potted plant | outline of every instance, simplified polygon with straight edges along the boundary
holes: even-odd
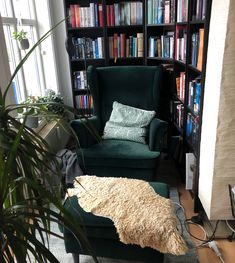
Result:
[[[48,89],[47,91],[46,89],[46,94],[45,96],[41,96],[37,98],[37,102],[40,103],[44,103],[46,106],[47,110],[55,114],[61,115],[62,116],[64,115],[63,98],[60,94],[56,94],[54,90]]]
[[[13,38],[17,40],[18,40],[19,45],[20,49],[25,50],[29,48],[29,41],[27,37],[26,38],[27,32],[22,29],[21,31],[14,31],[12,34]]]
[[[34,257],[36,262],[51,262],[60,263],[50,251],[48,245],[48,241],[49,235],[54,235],[58,237],[63,238],[50,229],[50,221],[56,222],[70,230],[83,246],[92,251],[86,238],[72,216],[63,208],[60,192],[60,188],[57,189],[53,187],[49,190],[39,183],[38,178],[45,179],[50,185],[50,178],[45,171],[49,171],[59,177],[61,176],[57,160],[54,154],[50,152],[49,144],[30,128],[25,125],[27,117],[31,114],[30,110],[34,110],[37,107],[38,114],[57,121],[68,130],[70,127],[61,115],[53,114],[47,109],[43,103],[11,105],[6,105],[6,98],[12,82],[17,73],[30,55],[39,44],[50,35],[54,28],[64,21],[61,21],[44,35],[39,40],[29,51],[24,57],[12,75],[10,80],[4,92],[0,91],[0,198],[0,262],[4,263],[11,262],[25,262],[30,253]],[[19,109],[26,110],[28,113],[24,115],[22,124],[11,113]],[[64,111],[73,111],[73,108],[64,105]],[[56,207],[57,211],[51,208],[51,204]],[[95,256],[93,255],[94,261],[98,262]]]
[[[34,96],[28,96],[25,101],[24,101],[20,104],[23,106],[24,104],[24,107],[20,108],[17,109],[19,116],[20,114],[21,119],[25,116],[26,116],[25,125],[30,128],[37,128],[39,123],[38,111],[38,107],[36,105],[38,98]]]

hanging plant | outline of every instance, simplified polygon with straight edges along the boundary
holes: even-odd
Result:
[[[12,34],[13,38],[17,40],[18,40],[19,46],[21,50],[25,50],[29,48],[29,41],[27,37],[26,38],[27,33],[27,31],[26,33],[23,29],[20,31],[14,31]]]

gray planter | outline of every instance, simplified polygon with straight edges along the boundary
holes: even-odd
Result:
[[[28,116],[26,121],[25,124],[27,127],[32,128],[37,128],[39,123],[38,118],[38,116]]]
[[[29,41],[26,37],[24,40],[23,38],[20,42],[19,40],[19,47],[21,50],[25,50],[29,48]]]

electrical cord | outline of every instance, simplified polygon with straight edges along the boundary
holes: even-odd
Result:
[[[208,243],[209,248],[211,248],[215,253],[222,263],[225,263],[222,257],[222,255],[219,249],[215,240],[213,240]]]
[[[235,229],[232,228],[228,221],[229,220],[226,220],[226,224],[230,230],[234,233],[235,233]]]
[[[184,225],[186,230],[189,234],[191,236],[197,240],[201,241],[202,242],[195,247],[199,248],[203,246],[207,246],[213,250],[219,259],[220,259],[221,263],[225,263],[225,262],[215,240],[213,240],[215,236],[215,233],[217,229],[219,222],[219,220],[216,221],[216,223],[215,227],[211,236],[207,239],[207,234],[203,226],[199,224],[194,222],[190,219],[186,219],[184,222]],[[201,239],[195,236],[190,232],[188,228],[188,224],[192,224],[197,226],[203,231],[204,235],[203,239]],[[177,212],[180,208],[185,214],[185,210],[182,205],[176,202],[172,202],[180,207],[177,209],[176,210],[176,214],[181,226],[182,233],[183,235],[183,227],[182,220],[178,217]],[[231,227],[227,221],[226,222],[231,231],[235,232],[235,230]]]

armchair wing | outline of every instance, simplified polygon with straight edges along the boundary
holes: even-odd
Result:
[[[151,151],[161,151],[166,148],[167,144],[167,132],[168,126],[167,122],[161,120],[157,118],[155,118],[151,121],[149,129],[149,147]]]
[[[101,141],[100,121],[99,120],[97,116],[92,116],[94,117],[78,119],[71,121],[71,126],[76,134],[78,138],[79,142],[81,148],[88,148],[93,145]]]

